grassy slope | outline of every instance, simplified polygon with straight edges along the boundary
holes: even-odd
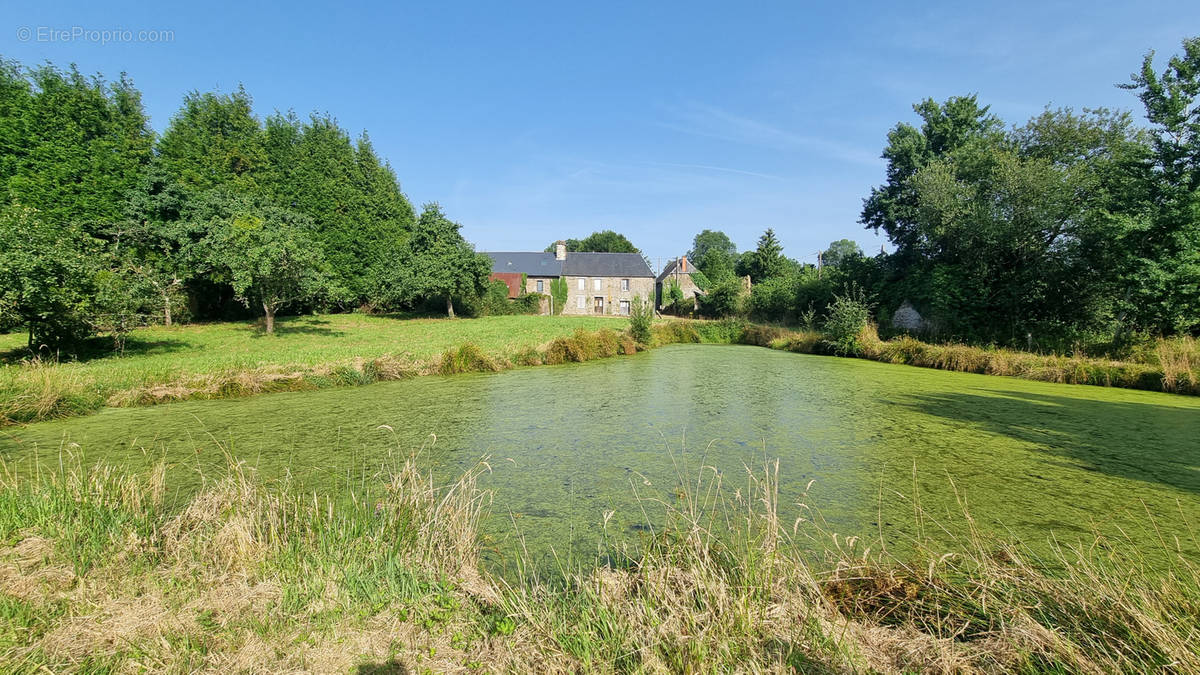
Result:
[[[18,422],[48,417],[85,413],[107,404],[149,403],[145,390],[164,386],[163,399],[180,398],[169,389],[211,389],[214,396],[256,392],[254,384],[269,385],[265,375],[280,376],[296,372],[326,374],[340,366],[386,357],[394,364],[416,370],[429,366],[446,350],[469,342],[497,358],[510,358],[524,348],[536,346],[579,329],[624,328],[624,320],[599,317],[500,316],[477,319],[401,319],[350,314],[280,319],[275,337],[264,335],[255,323],[225,323],[149,328],[134,332],[129,341],[126,355],[35,367],[13,363],[0,367],[0,424],[6,416]],[[0,353],[13,353],[24,344],[24,334],[0,335]],[[252,381],[236,386],[213,380],[248,372]],[[275,387],[263,386],[263,392],[286,387],[288,381],[276,380]]]

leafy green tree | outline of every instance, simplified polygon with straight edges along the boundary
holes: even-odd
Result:
[[[612,230],[605,230],[595,232],[582,239],[566,239],[567,251],[576,252],[605,252],[628,253],[642,253],[625,236]],[[556,245],[552,243],[544,251],[553,252]]]
[[[438,203],[428,203],[424,207],[410,238],[406,268],[408,278],[401,284],[409,296],[419,298],[445,297],[448,317],[455,317],[453,300],[455,296],[477,295],[485,289],[492,263],[488,256],[476,253],[471,245],[461,236],[459,224],[447,218]]]
[[[1161,74],[1155,71],[1152,51],[1145,57],[1141,68],[1124,87],[1135,91],[1143,104],[1151,126],[1152,170],[1143,176],[1151,206],[1148,218],[1126,238],[1129,255],[1129,291],[1126,305],[1141,325],[1164,332],[1185,331],[1200,333],[1200,36],[1183,40],[1183,53],[1171,57]]]
[[[736,246],[723,231],[705,229],[694,237],[692,247],[687,256],[690,262],[714,283],[730,279],[734,274],[734,268],[738,257]]]
[[[182,107],[171,120],[157,145],[158,156],[169,178],[192,194],[220,187],[248,194],[260,191],[259,181],[268,167],[261,123],[253,114],[251,96],[240,86],[234,93],[226,94],[192,92],[186,96]]]
[[[827,249],[822,253],[821,260],[823,266],[832,267],[838,267],[852,258],[859,257],[863,255],[862,251],[858,244],[852,240],[846,239],[841,239],[831,243]]]
[[[699,313],[704,316],[716,318],[735,316],[743,314],[743,303],[744,291],[741,281],[735,277],[725,281],[715,284],[706,295],[698,296],[697,300]]]
[[[930,273],[930,298],[940,318],[962,336],[1018,343],[1032,333],[1063,336],[1075,327],[1096,326],[1106,315],[1115,270],[1105,260],[1115,235],[1111,189],[1121,190],[1121,174],[1109,169],[1138,147],[1137,135],[1127,116],[1096,110],[1080,116],[1068,110],[1048,111],[1001,141],[971,144],[930,162],[913,176],[909,184],[918,206],[910,231],[923,241],[922,264]]]
[[[312,300],[337,291],[330,286],[328,265],[311,235],[312,225],[305,216],[282,209],[269,207],[261,209],[241,212],[221,224],[214,233],[213,262],[225,269],[236,296],[248,306],[252,302],[261,304],[265,315],[267,334],[273,333],[275,316],[279,310],[297,302]]]
[[[28,345],[31,350],[43,347],[54,350],[75,345],[91,333],[89,319],[94,306],[96,261],[102,248],[100,243],[73,227],[50,224],[34,209],[15,205],[0,211],[0,323],[24,323],[28,332]]]
[[[750,276],[753,282],[757,283],[784,273],[789,266],[789,261],[782,255],[782,246],[779,242],[772,228],[768,228],[760,238],[755,250],[747,254],[740,259],[735,270],[739,276]]]
[[[140,94],[125,76],[110,85],[99,78],[86,78],[73,67],[64,72],[48,65],[25,72],[13,62],[0,65],[0,177],[6,200],[38,209],[40,219],[51,224],[73,223],[83,225],[91,232],[123,216],[125,198],[151,157],[153,137],[141,104]]]
[[[883,230],[902,255],[916,254],[923,250],[924,242],[919,227],[917,199],[910,180],[915,174],[935,159],[946,156],[958,149],[977,142],[992,144],[1002,137],[1002,121],[990,114],[988,106],[980,106],[975,96],[951,97],[942,105],[929,98],[913,107],[922,120],[920,129],[904,122],[897,125],[888,133],[888,144],[881,156],[887,161],[887,180],[884,185],[873,189],[863,205],[860,222],[876,231]]]
[[[267,175],[261,179],[273,201],[310,216],[315,225],[314,235],[321,243],[337,278],[359,302],[367,300],[371,269],[394,259],[407,237],[414,218],[410,204],[400,191],[394,175],[378,158],[365,134],[355,143],[330,115],[313,116],[304,124],[293,115],[276,114],[266,119]]]
[[[170,181],[159,162],[152,162],[131,194],[127,206],[127,220],[110,229],[109,237],[114,243],[115,254],[123,260],[122,266],[141,279],[143,284],[152,291],[158,301],[164,325],[171,326],[174,320],[174,309],[180,305],[184,289],[188,282],[209,272],[211,268],[207,248],[209,232],[209,221],[183,217],[190,207],[186,195],[178,185]]]

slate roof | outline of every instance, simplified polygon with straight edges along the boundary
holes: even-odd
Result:
[[[532,277],[584,276],[591,277],[654,277],[653,273],[642,256],[636,253],[567,252],[566,261],[557,261],[553,252],[486,252],[493,260],[492,273],[517,272]]]
[[[520,273],[532,277],[558,277],[562,275],[562,263],[556,260],[554,253],[542,252],[485,252],[493,260],[492,273]]]
[[[672,276],[678,274],[686,274],[690,275],[695,271],[695,267],[689,262],[685,270],[676,270],[679,266],[679,259],[677,258],[669,261],[658,276],[656,281],[661,281],[668,276]]]

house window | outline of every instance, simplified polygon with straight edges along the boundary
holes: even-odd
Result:
[[[586,280],[583,278],[579,278],[577,286],[578,290],[582,291],[586,291]]]
[[[621,291],[629,291],[630,287],[629,279],[621,279]]]
[[[543,293],[544,291],[544,281],[542,280],[537,280],[536,283],[536,289],[538,293]]]
[[[629,300],[620,300],[619,303],[620,314],[627,316],[630,314],[630,309],[631,305]]]
[[[602,280],[599,278],[595,278],[593,281],[593,288],[597,291],[602,290]]]
[[[582,295],[577,296],[577,309],[583,310],[586,309],[586,297]]]

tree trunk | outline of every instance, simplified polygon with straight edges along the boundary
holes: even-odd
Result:
[[[264,310],[266,315],[266,334],[273,334],[274,328],[275,309],[270,305],[266,303],[263,303]]]
[[[447,312],[449,318],[455,318],[455,314],[451,296],[447,295]]]
[[[170,297],[169,292],[163,291],[162,296],[164,304],[164,325],[168,327],[172,325],[172,318]]]

